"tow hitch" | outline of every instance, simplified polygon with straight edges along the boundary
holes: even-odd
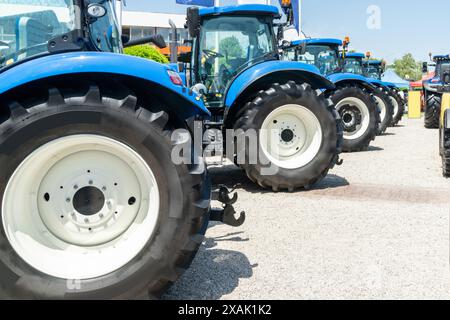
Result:
[[[210,212],[210,221],[216,221],[224,223],[230,226],[237,227],[241,226],[245,221],[245,213],[243,210],[240,214],[238,219],[235,216],[236,212],[233,206],[238,200],[238,194],[234,193],[230,198],[230,194],[234,192],[235,189],[231,190],[224,186],[220,186],[219,188],[212,191],[212,200],[216,200],[223,204],[223,208],[212,208]]]

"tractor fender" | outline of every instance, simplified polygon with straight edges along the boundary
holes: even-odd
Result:
[[[396,89],[397,87],[394,83],[388,82],[384,82],[386,86],[392,89]]]
[[[368,79],[372,85],[376,86],[374,87],[379,87],[388,88],[388,87],[387,83],[377,79],[369,78]]]
[[[422,82],[424,91],[435,93],[439,91],[439,87],[443,84],[442,83],[439,78],[434,78],[426,80],[425,80]]]
[[[185,119],[198,114],[210,116],[210,113],[200,97],[184,86],[173,84],[167,71],[171,70],[169,66],[145,59],[119,54],[99,52],[73,52],[46,56],[25,62],[6,70],[0,74],[0,95],[20,86],[28,84],[32,82],[52,77],[65,75],[89,73],[100,73],[109,74],[113,77],[116,75],[132,77],[136,78],[161,88],[162,92],[172,99],[180,111],[178,114]]]
[[[229,87],[225,94],[225,108],[232,108],[241,97],[252,91],[259,90],[266,82],[269,84],[275,81],[280,81],[298,80],[309,83],[314,89],[329,89],[334,88],[334,84],[321,75],[319,70],[314,66],[299,62],[281,61],[275,60],[277,61],[266,61],[248,68],[235,78]]]
[[[360,75],[349,73],[338,73],[328,76],[328,79],[334,83],[337,86],[344,83],[357,83],[370,92],[374,92],[375,88],[375,87],[369,79]]]

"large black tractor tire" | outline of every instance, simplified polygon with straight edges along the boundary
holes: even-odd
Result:
[[[443,172],[443,176],[447,178],[450,178],[450,133],[444,133],[446,132],[442,133],[444,135],[442,140],[443,144],[440,149],[441,149],[442,164]]]
[[[381,121],[380,121],[377,134],[380,135],[384,134],[389,126],[393,122],[394,106],[391,100],[388,95],[388,93],[384,88],[378,87],[373,94],[377,102],[380,112]]]
[[[447,123],[447,118],[446,120],[447,115],[446,114],[443,123],[443,125],[440,126],[439,131],[439,149],[440,155],[442,159],[442,168],[443,176],[447,178],[450,178],[450,130],[445,128],[444,124]]]
[[[394,106],[394,112],[392,121],[390,125],[392,127],[394,127],[398,125],[398,124],[402,119],[404,115],[406,106],[405,100],[400,96],[397,90],[393,89],[389,90],[389,95]]]
[[[88,83],[70,79],[65,81],[70,88],[64,88],[61,81],[46,85],[41,88],[24,88],[19,92],[9,95],[7,103],[2,99],[3,118],[0,128],[0,203],[8,203],[9,194],[7,188],[13,187],[13,175],[29,156],[59,139],[75,137],[95,136],[119,143],[134,151],[152,171],[158,188],[156,193],[159,198],[159,210],[155,210],[154,231],[144,238],[142,247],[127,263],[108,273],[87,279],[59,277],[42,270],[31,263],[39,263],[16,249],[11,232],[12,224],[5,225],[12,214],[2,207],[0,223],[0,298],[15,299],[140,299],[157,298],[188,268],[200,245],[208,222],[210,198],[210,184],[203,163],[196,165],[175,165],[171,159],[172,146],[186,142],[186,137],[171,138],[171,134],[179,123],[161,105],[147,104],[124,85],[113,82]],[[64,247],[71,247],[65,242],[46,231],[50,238]],[[49,203],[59,201],[56,193],[43,195]],[[141,204],[138,193],[135,198],[127,201],[129,206]],[[95,172],[108,163],[89,163]],[[35,197],[31,196],[26,201],[41,201],[40,188]],[[17,224],[14,228],[30,230],[34,227]],[[64,250],[55,244],[55,255]],[[89,270],[89,265],[79,265],[80,270]],[[39,227],[46,228],[42,221],[34,221]],[[95,255],[90,248],[82,247],[89,254]],[[127,243],[125,251],[133,248],[132,243]],[[30,212],[13,212],[18,215],[28,215]],[[33,190],[17,190],[30,194]],[[85,168],[80,165],[80,170],[86,175]],[[115,245],[119,246],[119,238],[115,238]],[[109,251],[117,248],[108,245]],[[72,201],[75,207],[76,194]],[[133,231],[128,236],[133,240]],[[36,236],[36,242],[40,241],[40,236]],[[145,192],[142,197],[146,197],[150,198]],[[38,215],[46,214],[39,210]]]
[[[444,150],[442,156],[442,162],[443,172],[443,176],[446,178],[450,178],[450,145],[445,149]]]
[[[425,128],[432,129],[440,128],[439,127],[439,122],[442,96],[439,94],[429,94],[431,95],[427,95],[426,101],[425,112],[424,120]]]
[[[269,89],[260,91],[257,96],[247,103],[234,125],[235,130],[241,129],[241,133],[257,132],[257,143],[259,154],[256,161],[252,163],[249,148],[236,147],[237,158],[244,155],[246,160],[239,164],[245,171],[249,178],[263,188],[269,188],[276,192],[284,190],[293,191],[297,189],[309,189],[327,175],[328,171],[339,162],[339,155],[342,150],[342,142],[343,132],[340,118],[331,101],[321,95],[308,84],[298,84],[290,80],[287,84],[272,84]],[[278,143],[289,145],[288,150],[294,152],[294,160],[298,156],[302,157],[306,151],[310,151],[317,146],[317,152],[313,152],[310,160],[300,165],[285,166],[284,162],[275,163],[269,157],[273,154],[262,151],[263,139],[261,134],[264,122],[276,127],[279,134]],[[298,148],[294,148],[299,139],[309,139],[314,136],[320,144],[309,143]],[[282,115],[286,115],[286,108],[291,108],[291,112],[296,113],[302,110],[304,117],[298,115],[285,121]],[[313,123],[320,127],[321,132],[312,130],[306,133],[298,128],[304,125],[311,129]],[[263,173],[270,166],[270,174]],[[280,112],[280,121],[275,120]],[[301,164],[295,160],[294,164]],[[284,159],[278,156],[277,160]],[[295,146],[291,150],[291,144]],[[291,119],[293,124],[289,125]]]
[[[343,151],[348,152],[366,151],[372,141],[376,138],[378,126],[380,119],[380,113],[375,100],[372,95],[365,90],[356,86],[349,85],[340,87],[328,95],[333,102],[342,120],[344,130]]]

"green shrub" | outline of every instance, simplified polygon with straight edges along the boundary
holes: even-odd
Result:
[[[161,53],[155,47],[148,45],[140,45],[136,46],[125,48],[124,53],[128,55],[135,56],[152,60],[161,63],[165,64],[169,63],[169,61],[166,56],[165,56]]]

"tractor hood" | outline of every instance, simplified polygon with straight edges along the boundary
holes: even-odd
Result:
[[[372,84],[378,86],[388,87],[392,85],[395,86],[394,84],[390,83],[384,82],[380,80],[372,78],[367,78],[368,81]]]
[[[443,84],[440,78],[436,76],[433,77],[429,79],[423,80],[423,85],[424,89],[425,89],[432,92],[437,92],[439,89]]]
[[[375,80],[373,79],[369,79],[363,76],[357,74],[351,73],[336,73],[328,76],[327,78],[335,84],[344,81],[356,81],[365,83],[369,84],[373,84],[372,80]]]

